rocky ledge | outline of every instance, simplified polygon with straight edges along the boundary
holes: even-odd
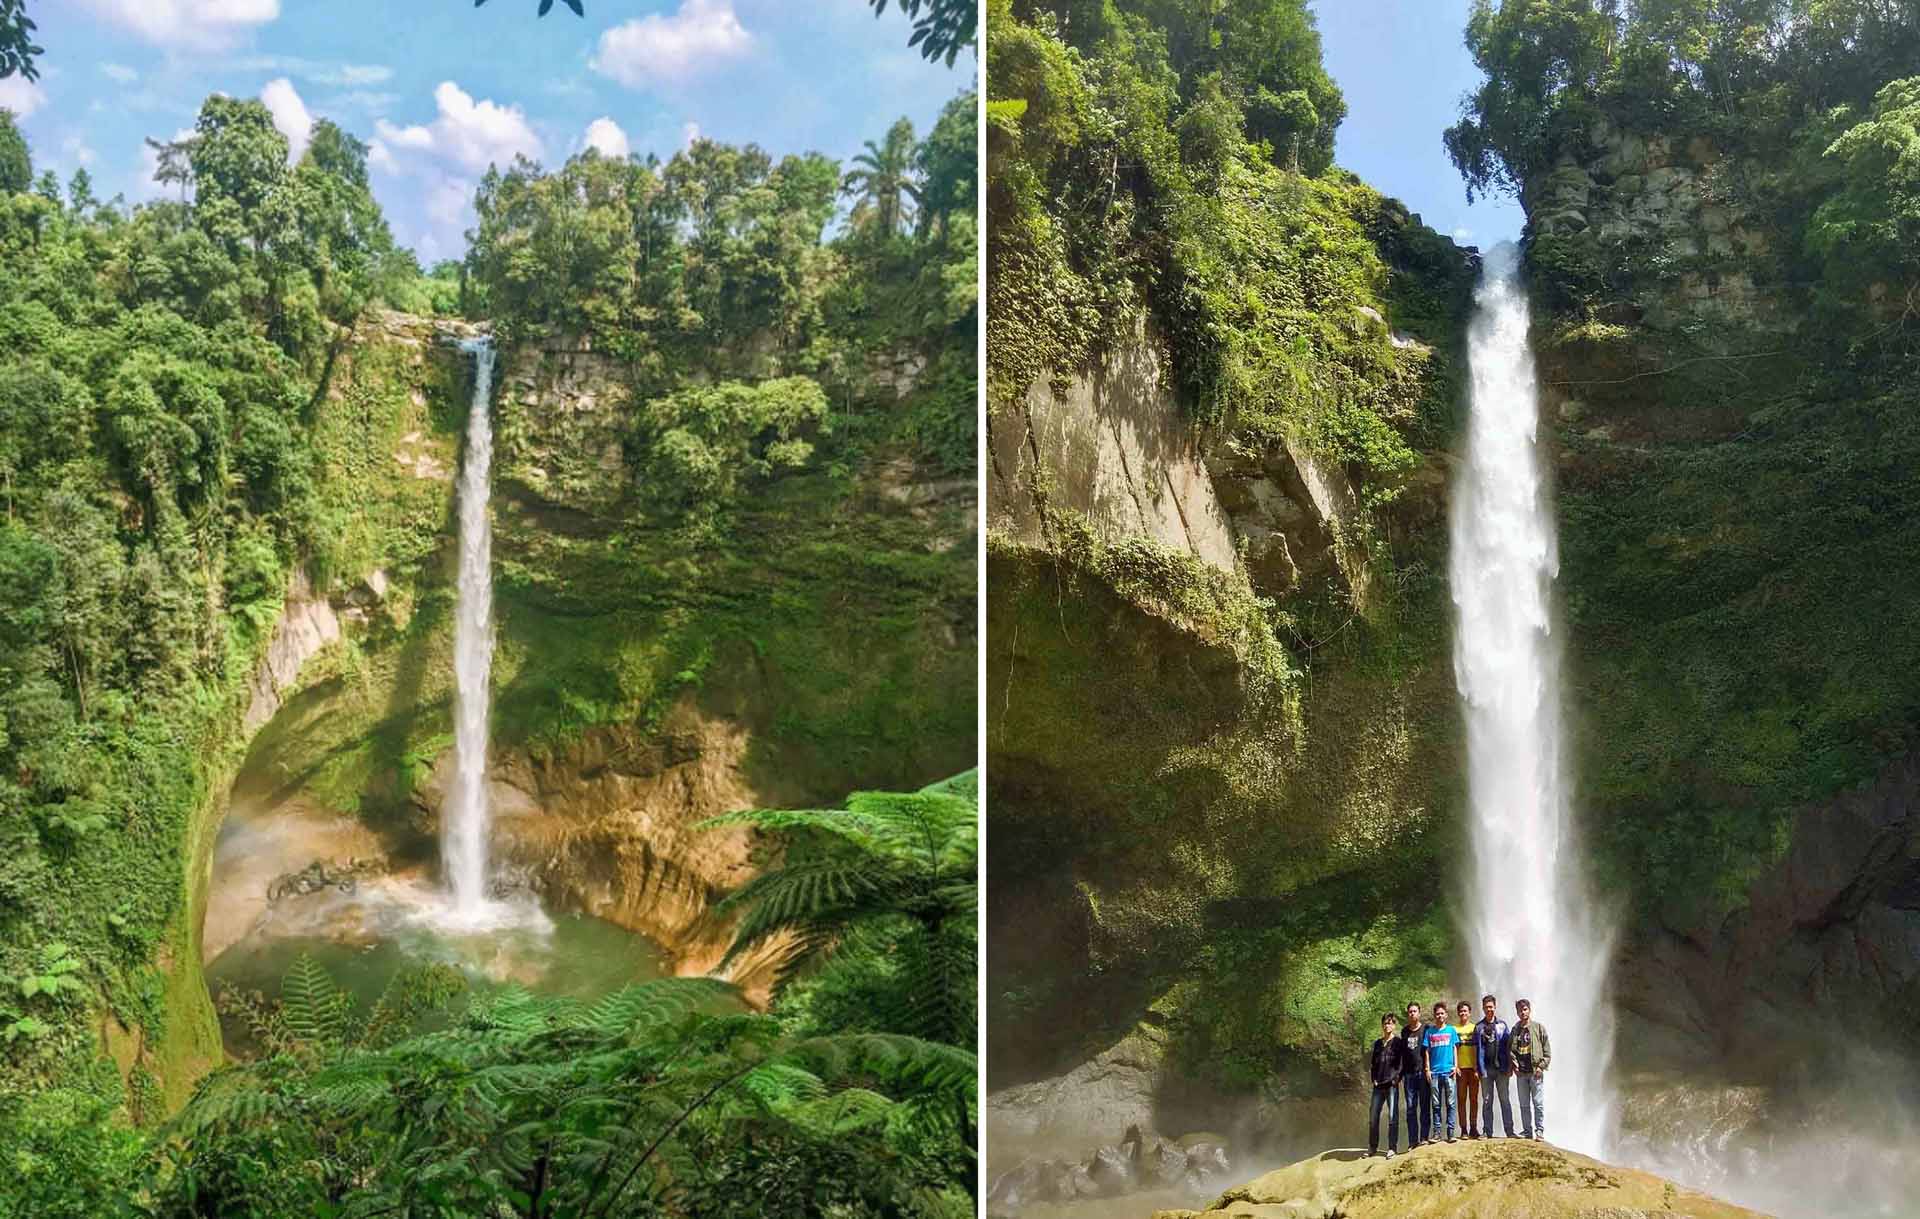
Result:
[[[1270,1173],[1220,1196],[1205,1211],[1161,1210],[1152,1219],[1445,1219],[1762,1219],[1759,1213],[1708,1197],[1651,1174],[1611,1165],[1548,1144],[1511,1140],[1430,1145],[1392,1159],[1370,1158],[1361,1150],[1335,1150]]]

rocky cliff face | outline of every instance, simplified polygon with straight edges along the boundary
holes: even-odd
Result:
[[[1296,438],[1251,442],[1230,427],[1198,428],[1176,398],[1166,352],[1145,330],[1089,371],[1035,382],[1014,406],[991,418],[988,514],[989,1056],[993,1129],[1002,1136],[1086,1135],[1125,1113],[1144,1124],[1208,1124],[1202,1095],[1222,1086],[1252,1091],[1291,1070],[1306,1089],[1349,1017],[1407,978],[1430,978],[1446,948],[1421,868],[1378,870],[1394,843],[1417,841],[1420,858],[1447,840],[1455,783],[1447,756],[1456,731],[1443,604],[1444,456],[1427,452],[1385,498],[1347,466]],[[1355,325],[1381,347],[1432,356],[1376,312]],[[1470,271],[1457,251],[1431,288],[1458,309]]]
[[[1595,120],[1586,142],[1587,157],[1564,156],[1553,168],[1524,184],[1523,196],[1534,255],[1577,266],[1581,274],[1626,289],[1609,302],[1611,320],[1641,323],[1656,331],[1672,331],[1697,322],[1791,329],[1797,322],[1777,279],[1760,266],[1781,239],[1740,197],[1733,180],[1742,168],[1702,135],[1689,138],[1634,132],[1602,117]]]

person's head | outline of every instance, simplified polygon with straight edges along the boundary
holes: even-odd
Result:
[[[1397,1018],[1392,1012],[1382,1013],[1381,1024],[1383,1037],[1391,1037],[1397,1026]]]
[[[1491,1020],[1495,1017],[1497,1006],[1496,997],[1492,994],[1487,994],[1482,997],[1481,1003],[1482,1011],[1486,1019]]]
[[[1530,1021],[1531,1005],[1530,1001],[1526,999],[1521,999],[1516,1002],[1516,1014],[1521,1023],[1526,1023]]]
[[[1468,1002],[1463,1000],[1458,1002],[1456,1009],[1457,1021],[1461,1024],[1465,1024],[1470,1022],[1471,1014],[1471,1008]]]
[[[1447,1017],[1447,1007],[1444,1000],[1436,1000],[1432,1006],[1432,1015],[1435,1023],[1446,1023]]]
[[[1406,1022],[1408,1026],[1418,1025],[1421,1021],[1421,1011],[1417,1002],[1409,1002],[1406,1006],[1405,1012]]]

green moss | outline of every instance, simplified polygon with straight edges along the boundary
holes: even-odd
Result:
[[[1444,590],[1436,580],[1409,580],[1393,612],[1376,623],[1309,598],[1294,598],[1287,614],[1254,598],[1243,579],[1136,541],[1110,545],[1077,536],[1054,552],[990,538],[988,588],[989,906],[1012,914],[990,930],[989,1028],[991,1069],[1005,1081],[1056,1068],[1109,1041],[1170,991],[1172,1051],[1204,1078],[1236,1088],[1287,1064],[1344,1076],[1349,1014],[1363,1031],[1378,1014],[1327,1005],[1427,981],[1450,947],[1434,861],[1455,852],[1460,794]],[[1381,955],[1382,935],[1418,926],[1392,954]],[[1037,939],[1024,929],[1041,918],[1055,931]],[[1290,651],[1277,632],[1316,644]]]

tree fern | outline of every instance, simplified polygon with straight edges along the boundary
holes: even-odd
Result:
[[[783,861],[724,899],[721,909],[740,913],[725,962],[780,935],[795,946],[780,966],[783,983],[810,960],[835,947],[855,928],[907,920],[906,963],[892,998],[883,1000],[891,1030],[961,1044],[972,1043],[977,982],[977,775],[969,772],[909,793],[855,792],[842,810],[758,810],[737,812],[705,823],[710,826],[747,825],[782,836],[787,847]]]

